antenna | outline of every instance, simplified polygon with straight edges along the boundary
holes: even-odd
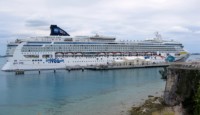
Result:
[[[161,34],[158,33],[160,32],[155,32],[156,39],[161,40],[162,38]]]

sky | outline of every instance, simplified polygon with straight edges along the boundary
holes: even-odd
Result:
[[[196,52],[200,52],[200,0],[0,0],[0,55],[4,55],[6,50],[6,44],[11,41],[13,41],[18,38],[26,37],[31,36],[36,36],[49,35],[50,32],[49,27],[51,24],[55,24],[68,32],[71,36],[86,35],[94,35],[97,33],[101,35],[113,36],[120,40],[143,40],[154,37],[154,33],[158,31],[162,36],[163,39],[173,40],[181,42],[185,47],[186,50],[192,53]]]

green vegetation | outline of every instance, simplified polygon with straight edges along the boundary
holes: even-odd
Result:
[[[152,115],[175,115],[175,113],[171,110],[164,110],[166,109],[162,110],[162,112],[153,112]]]
[[[200,115],[200,90],[199,86],[200,76],[200,72],[197,70],[180,70],[177,75],[178,75],[178,84],[176,94],[178,95],[177,97],[181,100],[182,100],[183,107],[186,109],[187,113],[193,113],[193,115]]]
[[[200,83],[198,86],[197,93],[195,95],[194,100],[195,104],[194,109],[194,115],[200,115]]]
[[[167,68],[165,66],[163,69],[159,70],[159,74],[160,73],[162,77],[160,78],[166,80],[167,78]]]

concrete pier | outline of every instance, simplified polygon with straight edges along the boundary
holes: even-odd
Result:
[[[143,68],[147,68],[162,67],[167,67],[172,63],[159,63],[157,64],[148,64],[128,65],[129,64],[125,65],[115,65],[111,64],[101,65],[96,65],[80,66],[66,66],[65,68],[47,69],[39,69],[23,70],[13,70],[13,73],[14,71],[16,75],[23,74],[24,74],[25,71],[37,71],[39,75],[40,74],[41,74],[42,71],[53,71],[55,74],[57,70],[65,70],[69,72],[72,71],[77,70],[81,70],[83,72],[86,70],[105,70],[120,69],[128,69]]]
[[[84,71],[86,67],[84,66],[67,66],[65,69],[69,71],[69,72],[73,70],[80,70]]]
[[[16,70],[15,73],[17,75],[19,75],[24,74],[24,70]]]
[[[200,69],[200,65],[196,64],[199,62],[192,62],[188,63],[182,62],[176,63],[178,62],[174,62],[170,63],[163,63],[141,64],[130,64],[132,65],[128,64],[124,65],[116,64],[118,65],[113,64],[97,65],[80,66],[67,66],[64,68],[48,69],[39,69],[33,70],[35,69],[31,70],[12,70],[17,74],[24,74],[25,71],[38,71],[39,75],[41,72],[41,71],[50,70],[54,72],[55,74],[57,70],[66,70],[70,72],[70,71],[79,70],[83,71],[84,72],[86,70],[104,70],[121,69],[129,69],[144,68],[148,68],[163,67],[167,67],[175,69],[177,68],[178,69],[187,69],[191,70],[192,69],[197,70],[197,69],[199,70]]]
[[[160,63],[158,64],[150,64],[146,65],[148,64],[140,65],[103,65],[91,66],[87,66],[86,69],[93,70],[104,70],[119,69],[127,69],[142,68],[147,68],[162,67],[167,67],[171,64],[169,63]]]

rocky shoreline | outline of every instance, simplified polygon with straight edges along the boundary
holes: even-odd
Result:
[[[147,100],[142,105],[133,107],[132,108],[129,112],[130,115],[183,115],[184,113],[184,108],[183,110],[182,105],[174,106],[168,106],[164,103],[164,99],[161,97],[156,97],[149,95]]]

